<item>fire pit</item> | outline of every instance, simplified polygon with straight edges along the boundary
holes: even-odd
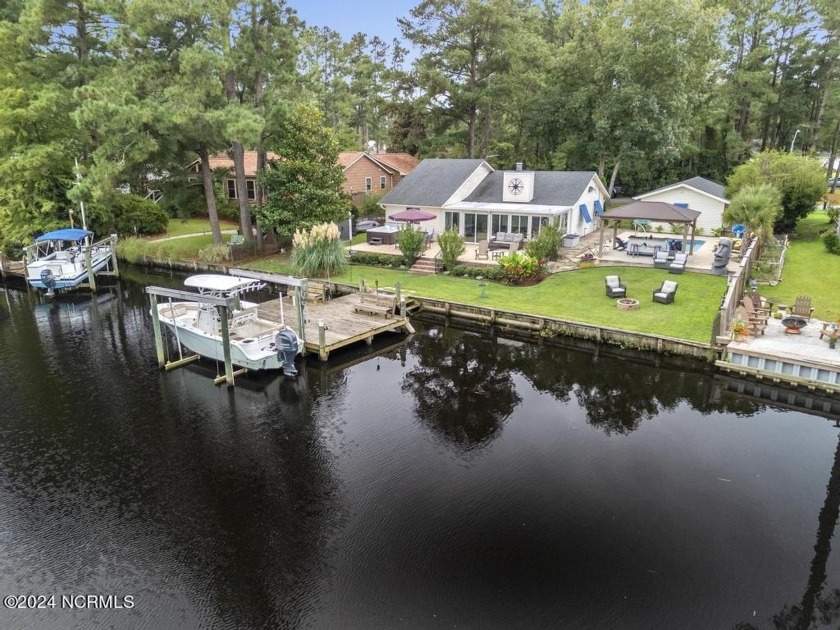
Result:
[[[623,298],[618,300],[617,301],[617,308],[620,310],[636,310],[640,307],[640,303],[637,299]]]
[[[786,326],[785,333],[790,334],[800,334],[800,329],[807,325],[807,320],[801,317],[793,316],[787,316],[781,320],[782,325]]]

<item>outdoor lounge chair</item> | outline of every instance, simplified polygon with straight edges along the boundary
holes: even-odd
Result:
[[[617,251],[623,251],[627,249],[628,243],[629,242],[625,241],[618,237],[616,237],[615,240],[616,244],[614,249]]]
[[[656,252],[654,256],[653,261],[654,268],[664,269],[668,269],[671,264],[671,260],[669,260],[669,255],[668,251],[663,251],[661,250]]]
[[[478,243],[478,248],[475,254],[476,259],[482,258],[489,261],[488,240],[480,240]]]
[[[620,276],[616,275],[610,275],[605,277],[606,293],[607,297],[616,298],[626,297],[626,286],[621,283]]]
[[[795,303],[792,308],[790,314],[796,316],[809,320],[814,309],[811,305],[811,298],[806,296],[798,296]]]
[[[744,301],[742,301],[742,305],[736,309],[736,314],[744,323],[748,328],[753,336],[764,335],[768,320],[751,316],[749,309],[744,306]]]
[[[750,303],[756,315],[765,318],[769,318],[771,314],[771,309],[764,306],[764,301],[756,290],[752,290],[744,296],[745,301]]]
[[[672,303],[674,300],[675,294],[678,287],[678,283],[673,281],[664,281],[660,287],[653,292],[653,301],[665,304]]]
[[[752,321],[760,322],[766,325],[769,318],[769,313],[756,310],[751,300],[747,296],[741,300],[741,305],[739,308],[743,310],[749,320]]]
[[[688,255],[684,253],[677,253],[674,257],[674,259],[668,267],[669,273],[682,273],[685,269],[687,261]]]

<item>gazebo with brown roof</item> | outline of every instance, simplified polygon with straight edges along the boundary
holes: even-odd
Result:
[[[609,210],[601,215],[601,229],[605,230],[609,221],[613,220],[613,244],[617,237],[618,224],[622,220],[648,220],[652,221],[683,224],[683,242],[689,240],[689,255],[693,254],[693,247],[696,228],[696,221],[701,212],[663,202],[638,201]],[[603,255],[603,238],[599,248],[599,255]],[[688,231],[691,226],[691,238],[688,240]]]

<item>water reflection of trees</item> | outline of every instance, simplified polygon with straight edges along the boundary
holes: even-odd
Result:
[[[590,352],[555,346],[548,347],[526,344],[518,348],[511,364],[539,391],[548,393],[561,402],[568,402],[573,395],[585,412],[587,422],[609,434],[626,435],[638,428],[643,421],[685,402],[701,413],[725,411],[742,414],[754,414],[761,408],[749,401],[723,398],[719,394],[719,388],[710,373],[688,371],[685,366],[672,369],[623,358],[617,354],[601,354],[596,362]]]
[[[404,377],[402,391],[413,393],[417,416],[436,433],[466,450],[482,447],[497,435],[503,423],[521,401],[513,380],[510,348],[497,346],[493,341],[446,328],[429,330],[427,334],[418,336],[411,342],[411,350],[416,359],[416,365]]]

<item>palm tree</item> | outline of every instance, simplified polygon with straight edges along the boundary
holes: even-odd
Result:
[[[758,241],[760,249],[773,239],[773,224],[782,213],[781,194],[772,184],[763,183],[761,184],[745,186],[734,196],[728,209],[724,215],[724,220],[731,225],[736,224],[743,224],[749,233],[754,234]]]

